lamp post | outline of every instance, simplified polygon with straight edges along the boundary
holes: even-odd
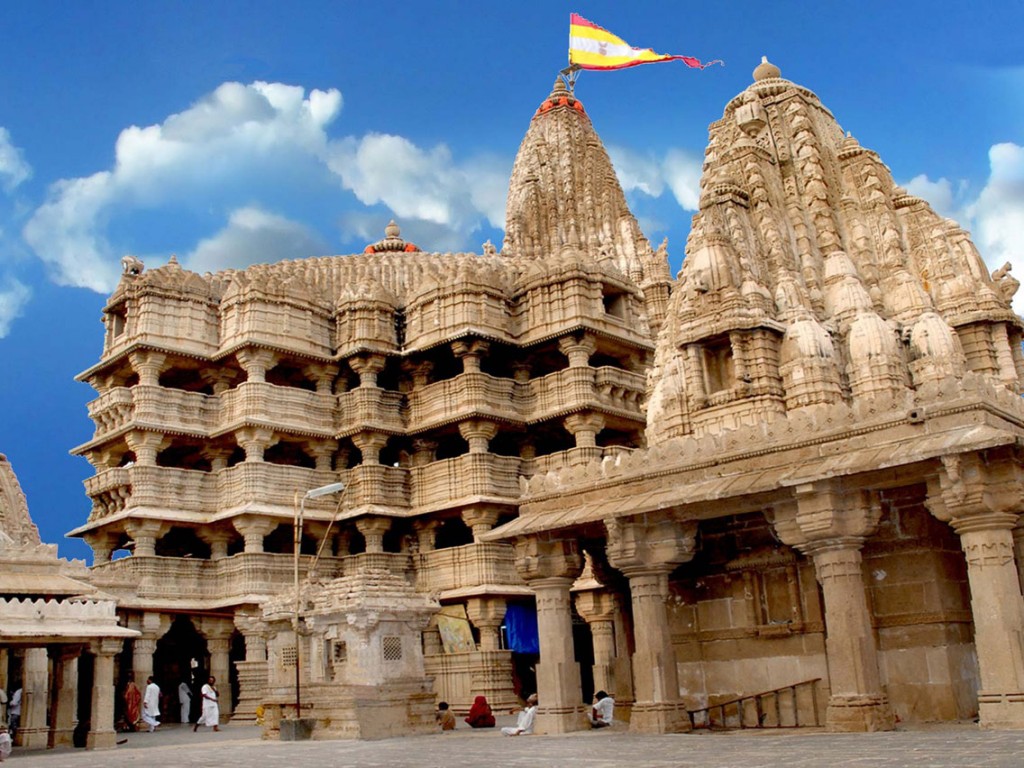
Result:
[[[344,491],[345,483],[337,482],[308,490],[295,506],[293,559],[294,563],[294,576],[295,598],[294,610],[295,666],[295,714],[296,720],[301,719],[300,644],[300,632],[299,627],[301,603],[299,572],[299,563],[301,547],[304,507],[306,500]]]

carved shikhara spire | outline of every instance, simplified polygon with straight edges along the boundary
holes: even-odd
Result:
[[[0,454],[0,550],[11,544],[27,546],[35,546],[41,543],[38,530],[30,518],[25,496],[11,465],[4,454]]]
[[[639,282],[651,271],[654,255],[628,206],[611,162],[582,105],[559,78],[547,99],[540,105],[521,144],[511,175],[506,212],[505,254],[530,258],[549,258],[568,253],[590,260],[610,259],[622,273]]]
[[[767,420],[804,407],[918,399],[969,371],[1019,392],[1024,368],[1020,351],[1021,322],[1009,305],[1018,283],[1003,268],[989,275],[968,234],[954,222],[941,218],[923,201],[895,185],[890,172],[877,155],[844,133],[813,92],[782,78],[779,68],[764,59],[754,72],[754,83],[727,104],[723,117],[710,126],[702,179],[700,208],[687,243],[687,253],[663,328],[651,382],[648,440],[653,443],[679,435],[710,433]]]

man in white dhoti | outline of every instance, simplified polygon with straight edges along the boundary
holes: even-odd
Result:
[[[212,726],[214,731],[219,731],[219,696],[215,684],[216,680],[214,676],[210,676],[207,683],[203,686],[201,691],[202,699],[202,710],[201,715],[195,724],[193,730],[195,733],[200,725],[207,726]]]
[[[148,732],[154,732],[159,723],[160,713],[160,689],[151,676],[147,678],[147,684],[143,698],[142,719],[148,726]]]
[[[191,697],[191,690],[187,682],[183,680],[179,685],[178,691],[180,707],[180,723],[187,724],[190,719]]]
[[[502,733],[507,736],[529,735],[533,733],[533,726],[538,702],[538,698],[537,694],[531,694],[527,700],[527,707],[520,712],[516,727],[506,727],[502,728]]]

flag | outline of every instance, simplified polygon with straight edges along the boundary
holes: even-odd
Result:
[[[573,12],[570,19],[569,60],[571,65],[583,70],[617,70],[644,64],[678,60],[693,68],[703,68],[711,64],[723,62],[716,60],[706,64],[693,57],[679,55],[657,54],[651,49],[642,49],[629,46],[625,41],[608,31]]]

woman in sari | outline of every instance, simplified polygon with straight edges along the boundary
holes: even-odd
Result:
[[[493,728],[495,725],[495,718],[485,696],[477,695],[465,720],[472,728]]]
[[[142,693],[135,683],[133,677],[129,677],[124,693],[125,711],[125,722],[127,730],[135,732],[137,724],[141,716]]]

